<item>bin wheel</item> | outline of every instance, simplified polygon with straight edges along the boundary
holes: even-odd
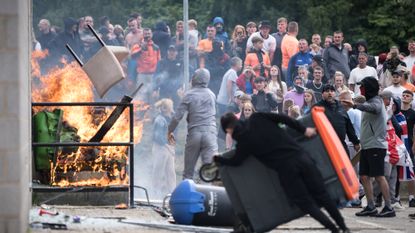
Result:
[[[212,182],[216,180],[218,180],[219,174],[219,170],[217,166],[213,163],[209,164],[206,164],[202,165],[199,171],[199,175],[202,181],[207,182]]]

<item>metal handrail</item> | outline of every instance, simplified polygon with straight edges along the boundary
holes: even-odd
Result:
[[[134,202],[134,134],[134,103],[110,102],[32,102],[32,107],[39,106],[127,106],[129,109],[129,113],[130,123],[129,127],[130,135],[129,142],[78,142],[80,143],[72,142],[68,143],[68,142],[42,143],[32,142],[32,147],[54,147],[79,146],[85,146],[89,147],[96,146],[128,146],[130,151],[129,158],[129,177],[130,175],[129,184],[129,200],[130,207],[134,207],[135,203]]]

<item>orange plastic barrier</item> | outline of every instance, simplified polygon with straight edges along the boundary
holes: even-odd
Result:
[[[333,166],[344,189],[346,198],[350,200],[354,199],[358,197],[359,181],[357,177],[353,167],[347,154],[334,129],[328,119],[324,113],[324,107],[314,107],[312,110],[312,117],[318,132],[323,142],[332,162]]]

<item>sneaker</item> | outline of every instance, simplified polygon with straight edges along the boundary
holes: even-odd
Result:
[[[361,211],[354,214],[357,216],[376,216],[378,212],[376,208],[376,207],[369,208],[371,207],[367,206]]]
[[[385,206],[380,213],[377,214],[376,217],[395,217],[396,215],[396,214],[393,208],[389,208],[386,206]]]
[[[338,209],[347,208],[351,208],[351,202],[349,201],[345,202],[342,202],[338,204],[337,203],[337,207]]]
[[[412,219],[415,219],[415,213],[411,214],[409,214],[408,217]]]
[[[400,201],[398,201],[393,203],[392,202],[391,206],[393,209],[400,210],[404,210],[405,209],[402,205]]]
[[[409,207],[415,207],[415,199],[411,199],[409,202]]]
[[[361,200],[357,199],[353,200],[350,202],[352,208],[361,208]]]

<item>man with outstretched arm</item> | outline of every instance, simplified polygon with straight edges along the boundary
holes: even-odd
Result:
[[[361,143],[361,154],[359,166],[359,173],[361,182],[364,188],[368,204],[364,209],[354,214],[357,216],[395,217],[396,215],[391,203],[388,183],[385,177],[384,168],[384,160],[388,146],[386,139],[386,131],[387,115],[382,98],[378,94],[380,87],[378,81],[375,77],[369,76],[363,79],[359,82],[361,94],[366,97],[366,103],[354,105],[352,107],[362,111],[361,134],[360,133]],[[374,201],[371,177],[374,177],[380,188],[385,202],[384,208],[378,214]]]

